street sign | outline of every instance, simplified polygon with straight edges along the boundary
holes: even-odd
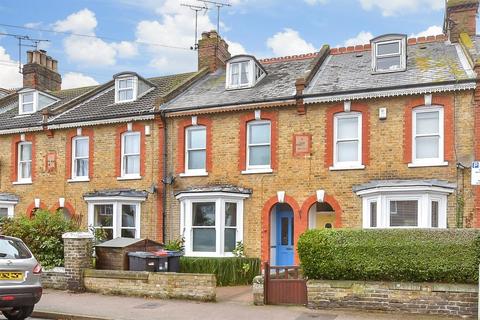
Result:
[[[474,185],[480,185],[480,161],[475,161],[472,163],[471,170],[471,184]]]

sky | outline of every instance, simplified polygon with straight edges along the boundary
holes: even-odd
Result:
[[[31,38],[50,40],[39,44],[39,48],[46,50],[48,54],[59,61],[59,70],[63,78],[62,89],[93,85],[111,80],[113,75],[122,71],[134,71],[145,77],[151,77],[197,70],[197,53],[189,48],[194,45],[194,11],[180,4],[206,5],[198,0],[36,0],[0,0],[0,33],[25,35]],[[315,52],[325,43],[333,47],[368,43],[371,38],[388,33],[402,33],[411,37],[441,34],[444,14],[444,0],[230,0],[231,7],[221,8],[220,35],[228,41],[232,55],[245,53],[264,58]],[[10,36],[0,35],[0,87],[7,88],[22,87],[22,76],[18,72],[18,40]],[[198,32],[216,29],[217,11],[215,6],[208,5],[208,9],[198,14]],[[20,62],[25,63],[25,53]],[[32,48],[24,47],[23,52]]]

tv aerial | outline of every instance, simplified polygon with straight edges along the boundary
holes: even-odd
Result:
[[[50,42],[50,40],[46,39],[39,39],[31,38],[30,36],[26,35],[22,35],[6,33],[0,32],[0,35],[7,36],[9,36],[17,39],[18,41],[18,53],[19,69],[19,73],[22,73],[22,48],[26,47],[35,48],[35,50],[38,50],[38,47],[41,42]]]

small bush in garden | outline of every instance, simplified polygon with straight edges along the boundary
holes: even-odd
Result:
[[[1,228],[1,234],[16,237],[22,239],[45,269],[48,269],[64,265],[64,246],[62,236],[65,232],[79,231],[79,222],[66,219],[60,211],[52,212],[45,210],[38,210],[32,218],[23,215],[17,216],[11,219],[4,219],[0,222]]]
[[[228,258],[205,258],[185,257],[181,257],[180,262],[180,272],[185,273],[215,274],[217,279],[217,286],[223,286],[246,285],[252,283],[254,277],[260,274],[260,260],[253,258],[242,258],[238,257]]]
[[[164,249],[170,251],[174,251],[183,252],[184,250],[184,245],[185,239],[182,237],[177,239],[169,241],[164,245]]]
[[[474,283],[478,281],[478,268],[480,260],[480,231],[473,229],[426,230],[422,229],[358,230],[326,230],[309,230],[301,236],[298,243],[298,251],[303,271],[306,277],[310,279],[341,280],[392,281],[434,282],[457,283]]]

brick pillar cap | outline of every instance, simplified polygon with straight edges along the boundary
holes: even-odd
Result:
[[[94,238],[93,234],[92,234],[88,232],[70,232],[62,235],[62,238],[65,239],[92,239]]]

